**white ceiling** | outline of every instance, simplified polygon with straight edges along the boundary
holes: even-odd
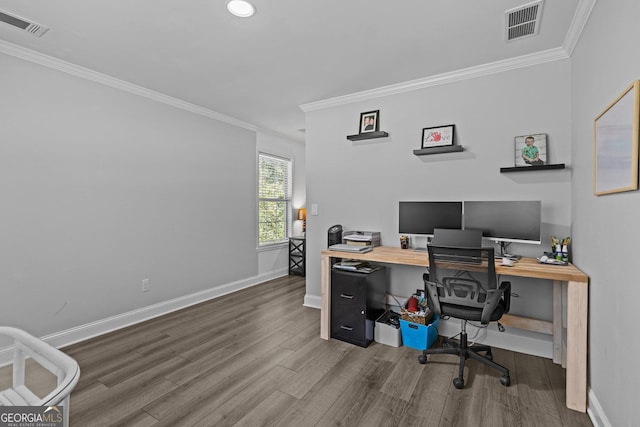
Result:
[[[15,51],[17,46],[103,74],[238,120],[252,126],[303,141],[304,114],[299,106],[383,87],[556,49],[566,52],[578,36],[594,0],[545,0],[538,35],[509,42],[504,39],[504,11],[526,4],[531,0],[252,0],[258,12],[251,18],[242,19],[227,13],[225,0],[0,0],[0,11],[11,13],[51,28],[41,39],[0,21],[0,52]]]

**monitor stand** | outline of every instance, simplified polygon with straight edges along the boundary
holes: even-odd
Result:
[[[500,249],[500,255],[496,255],[495,258],[507,258],[513,260],[520,260],[522,257],[519,255],[510,254],[506,252],[506,248],[510,243],[502,241],[499,241]]]
[[[433,239],[433,237],[431,236],[427,236],[426,238],[426,242],[425,246],[415,246],[411,249],[415,252],[426,252],[428,251],[427,247],[432,243]]]

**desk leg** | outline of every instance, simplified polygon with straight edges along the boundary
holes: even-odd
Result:
[[[320,331],[320,335],[321,339],[328,340],[330,337],[330,315],[331,287],[330,283],[331,273],[330,257],[326,255],[322,255],[321,260],[321,308]]]
[[[562,338],[563,334],[562,315],[562,281],[553,281],[553,362],[557,364],[562,364]]]
[[[582,412],[586,412],[587,400],[587,342],[588,312],[588,283],[573,282],[569,281],[568,286],[567,311],[567,361],[566,384],[566,404],[568,408]]]

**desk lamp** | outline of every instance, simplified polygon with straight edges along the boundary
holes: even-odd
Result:
[[[306,208],[299,208],[297,211],[297,219],[303,221],[302,230],[303,233],[305,233],[306,229]]]

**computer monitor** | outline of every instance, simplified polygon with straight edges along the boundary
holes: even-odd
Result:
[[[433,235],[435,228],[452,229],[462,229],[462,202],[428,201],[399,201],[399,233],[405,234],[428,235]]]
[[[541,240],[541,201],[464,201],[464,229],[482,229],[483,236],[500,243],[509,242],[540,244]]]

